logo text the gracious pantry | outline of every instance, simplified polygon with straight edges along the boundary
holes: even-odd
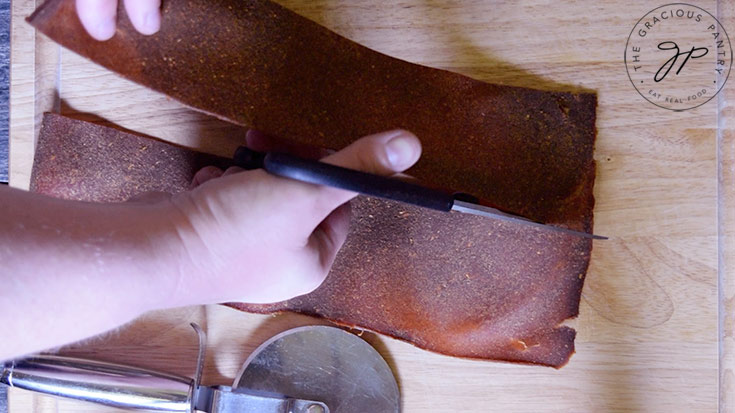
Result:
[[[732,48],[727,33],[716,18],[704,9],[685,3],[674,3],[662,6],[650,11],[638,21],[629,35],[624,56],[628,75],[632,84],[645,99],[657,106],[677,111],[695,108],[702,105],[713,98],[722,88],[729,75],[733,59]]]

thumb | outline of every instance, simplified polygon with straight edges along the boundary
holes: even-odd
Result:
[[[383,176],[390,176],[403,171],[407,169],[417,162],[421,154],[421,144],[416,136],[406,130],[394,130],[361,138],[340,151],[322,159],[321,162]],[[316,210],[315,217],[319,223],[334,210],[357,195],[353,192],[329,187],[323,186],[311,192]]]

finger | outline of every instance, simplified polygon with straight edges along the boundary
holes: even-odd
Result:
[[[76,0],[76,7],[79,18],[83,26],[90,35],[94,38],[101,41],[108,40],[115,34],[117,7],[117,0]]]
[[[246,170],[242,168],[237,166],[233,166],[231,167],[230,167],[224,172],[222,176],[227,176],[245,171]]]
[[[309,241],[310,245],[318,254],[320,264],[325,272],[330,268],[338,252],[346,240],[349,230],[351,215],[350,204],[346,203],[336,209],[323,221],[319,225],[312,234]]]
[[[300,144],[277,138],[256,130],[250,129],[246,135],[246,143],[247,147],[253,150],[261,152],[275,151],[287,153],[309,159],[320,159],[330,154],[329,150],[316,146],[306,145]]]
[[[339,189],[302,183],[294,180],[280,178],[266,173],[262,170],[246,171],[241,174],[234,174],[242,168],[230,168],[223,175],[221,182],[222,187],[234,186],[242,190],[233,192],[234,197],[247,193],[249,199],[257,198],[252,194],[261,194],[270,201],[263,203],[262,215],[283,217],[282,222],[291,222],[290,232],[305,241],[310,241],[309,236],[334,210],[354,197],[356,193]],[[392,175],[410,166],[417,161],[421,153],[421,144],[414,135],[405,131],[392,131],[362,138],[340,151],[323,159],[327,163],[380,175]]]
[[[407,169],[419,160],[421,153],[421,145],[417,137],[409,132],[402,130],[395,130],[362,138],[340,151],[323,159],[322,162],[379,175],[390,176]],[[313,191],[315,212],[315,218],[321,221],[334,209],[356,196],[353,192],[322,186],[317,191]]]
[[[417,162],[421,154],[421,144],[417,137],[408,131],[398,129],[364,137],[338,152],[323,159],[323,162],[348,168],[381,175],[391,175],[404,171]]]
[[[159,31],[161,23],[161,14],[160,12],[161,0],[126,0],[124,1],[126,12],[131,22],[137,31],[146,35],[150,35]]]
[[[207,166],[198,171],[194,176],[190,185],[190,189],[195,188],[210,180],[221,177],[225,173],[221,169],[214,166]]]

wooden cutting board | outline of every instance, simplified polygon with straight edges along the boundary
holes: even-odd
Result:
[[[599,411],[696,412],[735,411],[734,341],[735,281],[732,269],[735,262],[735,134],[733,124],[734,79],[718,97],[696,109],[676,113],[647,103],[635,90],[627,76],[622,54],[632,28],[648,11],[666,2],[619,0],[600,2],[534,0],[508,1],[462,0],[277,0],[281,4],[373,49],[413,62],[456,71],[485,81],[550,90],[595,90],[599,95],[595,232],[612,237],[609,241],[596,242],[578,319],[567,322],[578,330],[577,353],[563,370],[457,359],[430,353],[398,341],[368,333],[362,335],[385,356],[398,378],[405,411]],[[41,113],[50,110],[117,125],[221,155],[230,155],[236,144],[235,127],[191,111],[161,95],[132,84],[37,35],[23,20],[36,8],[35,0],[13,1],[11,120],[11,185],[27,189]],[[264,340],[287,328],[320,322],[298,315],[263,316],[246,314],[216,305],[155,312],[101,337],[60,350],[62,354],[121,362],[190,376],[195,364],[196,340],[187,323],[198,322],[209,334],[204,384],[229,384],[247,355]],[[112,411],[93,405],[56,399],[11,390],[11,412]],[[735,36],[735,4],[708,0],[695,3],[714,14]]]

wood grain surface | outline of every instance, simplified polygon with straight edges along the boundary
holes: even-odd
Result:
[[[577,353],[563,370],[457,359],[425,352],[407,344],[368,333],[363,335],[388,361],[398,378],[405,411],[558,411],[735,412],[735,194],[735,109],[735,80],[731,79],[723,92],[707,104],[685,112],[672,112],[647,103],[631,86],[622,58],[627,36],[640,17],[666,2],[619,0],[600,2],[535,0],[508,1],[472,0],[278,0],[281,4],[373,49],[413,62],[453,70],[484,81],[552,90],[593,90],[599,93],[595,232],[612,237],[608,242],[596,242],[578,319],[567,322],[578,330]],[[11,185],[25,189],[29,183],[34,143],[41,114],[48,109],[114,124],[221,155],[229,155],[235,147],[237,128],[192,111],[156,93],[130,83],[37,35],[23,20],[35,7],[35,0],[13,1],[11,120]],[[188,322],[199,322],[209,334],[204,384],[229,384],[247,355],[262,341],[290,327],[318,323],[315,319],[296,315],[264,316],[246,314],[216,305],[155,312],[99,338],[61,349],[60,353],[125,363],[187,375],[193,372],[197,342]],[[92,405],[11,391],[11,412],[113,411]],[[731,35],[735,34],[735,6],[722,0],[691,1],[717,16]]]

